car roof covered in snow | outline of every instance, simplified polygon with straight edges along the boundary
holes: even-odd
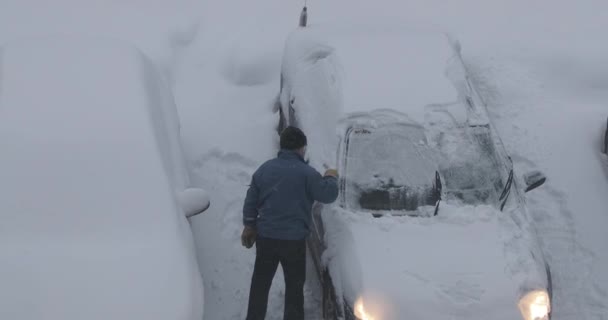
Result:
[[[447,76],[447,69],[450,59],[455,57],[455,49],[445,34],[439,32],[389,27],[361,25],[357,27],[315,26],[299,29],[292,33],[287,43],[283,71],[287,78],[294,65],[304,60],[313,62],[324,56],[312,52],[335,52],[340,62],[344,75],[343,86],[344,108],[345,112],[360,111],[367,111],[380,108],[389,108],[414,114],[428,104],[451,103],[458,100],[458,93],[454,85]]]
[[[22,185],[41,187],[49,197],[36,195],[37,201],[24,201],[32,204],[64,199],[56,205],[48,204],[38,209],[54,210],[53,208],[71,206],[64,201],[67,196],[64,192],[70,190],[81,197],[88,193],[93,197],[87,203],[87,207],[99,208],[109,205],[108,201],[102,201],[100,196],[118,200],[125,196],[156,191],[160,194],[169,194],[164,190],[154,190],[154,186],[169,186],[162,159],[160,141],[168,133],[158,130],[164,120],[152,105],[159,102],[150,80],[146,64],[138,51],[127,46],[90,43],[84,45],[44,44],[29,42],[6,47],[2,52],[2,87],[0,105],[0,137],[3,153],[3,165],[0,170],[6,171],[0,184],[5,185],[11,182],[14,188],[10,192],[21,198],[33,193],[16,191]],[[161,201],[162,197],[157,197],[152,201]],[[144,187],[143,192],[133,192]],[[73,201],[75,207],[79,201]]]
[[[180,179],[170,177],[169,169],[177,161],[169,128],[176,125],[162,105],[169,98],[160,86],[155,70],[138,50],[126,44],[104,39],[41,39],[10,44],[0,50],[0,149],[2,153],[0,164],[0,241],[2,248],[0,280],[5,288],[10,288],[10,297],[15,309],[0,311],[19,318],[94,319],[186,319],[188,314],[200,316],[199,296],[195,288],[200,285],[189,227],[176,201],[173,187]],[[0,290],[0,297],[8,298],[7,291]],[[37,308],[25,307],[35,301]]]

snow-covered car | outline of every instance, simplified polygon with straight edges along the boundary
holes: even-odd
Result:
[[[458,43],[440,33],[376,26],[371,28],[343,29],[338,27],[302,28],[291,34],[286,45],[279,102],[281,125],[299,125],[306,133],[315,132],[320,124],[314,122],[327,112],[330,118],[340,109],[348,112],[338,124],[337,169],[341,173],[339,202],[334,205],[316,204],[313,210],[313,231],[309,241],[309,248],[323,287],[323,312],[325,319],[513,319],[536,320],[550,318],[552,289],[550,270],[540,249],[532,220],[526,207],[524,193],[542,185],[546,178],[539,172],[527,173],[521,180],[514,173],[512,162],[490,120],[483,102],[471,82],[461,57]],[[323,163],[333,156],[322,151],[310,156],[323,158]],[[520,187],[520,180],[525,181],[526,187]]]
[[[188,217],[201,213],[209,206],[209,198],[203,190],[190,187],[180,144],[178,119],[171,92],[163,77],[143,54],[129,44],[107,39],[84,39],[73,37],[27,40],[7,44],[0,51],[0,234],[0,319],[162,319],[201,320],[203,313],[203,288]]]

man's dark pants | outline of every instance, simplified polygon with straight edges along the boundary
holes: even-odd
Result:
[[[303,303],[304,305],[303,289],[306,273],[306,244],[305,240],[282,240],[263,238],[258,237],[256,241],[256,260],[251,285],[249,298],[248,311],[246,320],[264,320],[266,314],[269,292],[276,270],[280,262],[284,273],[285,283],[285,297],[284,320],[303,320],[304,316]]]

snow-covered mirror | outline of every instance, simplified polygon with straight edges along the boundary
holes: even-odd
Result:
[[[542,172],[538,171],[532,171],[524,175],[524,180],[526,184],[526,187],[525,192],[528,192],[540,186],[545,183],[546,179],[546,177]]]
[[[205,190],[198,188],[189,188],[182,191],[179,195],[179,201],[182,208],[185,214],[188,218],[192,217],[201,213],[208,209],[210,205],[210,201],[209,196]]]

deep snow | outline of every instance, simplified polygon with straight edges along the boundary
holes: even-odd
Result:
[[[439,0],[327,1],[309,0],[309,23],[354,26],[361,21],[435,27],[455,35],[463,44],[463,56],[489,107],[492,118],[519,172],[535,169],[543,170],[550,180],[527,199],[544,248],[552,267],[555,284],[553,319],[608,319],[608,232],[608,176],[605,156],[599,155],[600,141],[608,112],[608,46],[601,36],[608,26],[608,3],[602,0],[550,1],[497,0],[493,1],[469,0],[450,2]],[[206,320],[239,318],[244,311],[253,254],[238,245],[241,202],[250,175],[257,165],[272,155],[277,141],[273,130],[276,118],[271,112],[279,86],[280,63],[286,35],[297,25],[301,1],[268,0],[251,2],[243,0],[135,1],[124,2],[78,1],[5,1],[0,2],[0,40],[54,33],[99,34],[135,43],[165,70],[174,83],[184,141],[195,178],[193,182],[210,187],[212,206],[207,214],[192,221],[199,251],[199,259],[209,297],[206,301]],[[278,276],[273,291],[269,319],[280,319],[282,311],[279,295],[282,280]]]

